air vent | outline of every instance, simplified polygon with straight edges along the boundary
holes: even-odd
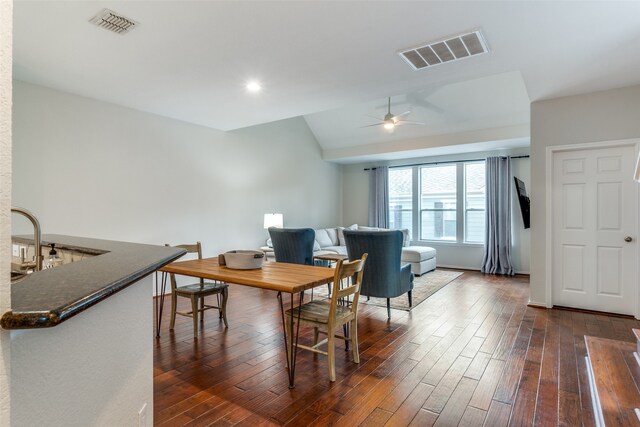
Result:
[[[434,42],[422,46],[399,52],[400,56],[415,70],[423,69],[432,66],[461,59],[472,56],[488,52],[488,48],[481,31],[474,31],[474,32],[462,34],[457,36]]]
[[[110,31],[120,34],[124,34],[134,28],[138,24],[133,20],[123,16],[109,9],[105,9],[89,20],[91,22],[98,26]]]

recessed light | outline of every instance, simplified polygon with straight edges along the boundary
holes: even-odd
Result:
[[[249,81],[246,85],[246,88],[248,92],[255,93],[259,92],[262,88],[259,82],[254,80],[253,81]]]

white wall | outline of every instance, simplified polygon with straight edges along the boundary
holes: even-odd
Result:
[[[10,209],[11,201],[11,116],[12,94],[11,78],[12,74],[12,0],[0,1],[0,314],[8,310],[11,304],[10,273],[10,259],[11,251],[10,247],[11,219]],[[10,389],[11,349],[9,332],[0,329],[0,425],[5,426],[10,425],[11,408]]]
[[[13,132],[13,204],[32,210],[39,219],[44,232],[158,244],[203,241],[205,256],[232,249],[254,248],[264,244],[263,213],[282,212],[286,226],[329,226],[341,223],[342,201],[340,166],[322,161],[320,148],[303,119],[293,119],[226,133],[41,87],[14,81]],[[147,401],[150,422],[153,408],[150,288],[153,282],[150,277],[55,328],[35,331],[11,332],[12,362],[11,378],[12,421],[14,425],[49,425],[54,418],[59,425],[137,425],[137,411]],[[13,232],[32,232],[19,226]]]
[[[148,290],[151,286],[151,277],[148,277],[53,328],[11,331],[12,349],[11,426],[138,426],[138,411],[147,403],[147,423],[142,427],[151,427],[153,418],[153,351],[152,340],[153,322],[152,303]]]
[[[264,244],[267,234],[263,227],[263,214],[269,212],[283,212],[285,226],[334,226],[341,223],[342,202],[340,166],[322,161],[320,148],[303,119],[292,119],[226,133],[21,82],[14,82],[13,203],[33,211],[38,216],[44,232],[158,244],[173,244],[202,241],[205,255],[214,255],[227,250],[256,248]]]
[[[366,163],[345,166],[343,172],[344,188],[343,211],[344,225],[356,224],[367,225],[368,221],[368,176],[364,168],[378,165]],[[484,252],[483,245],[466,245],[451,243],[438,243],[430,242],[424,244],[437,249],[437,266],[480,270]],[[512,216],[513,220],[512,251],[514,266],[517,273],[529,274],[530,248],[530,230],[523,229],[522,218],[515,191],[512,185]],[[415,164],[438,161],[464,160],[484,158],[491,155],[510,155],[515,156],[529,153],[527,149],[515,149],[498,151],[469,153],[457,155],[442,156],[410,159],[386,162],[390,166],[396,166],[406,164]],[[525,182],[528,193],[530,186],[530,159],[512,159],[513,174]],[[422,244],[415,242],[411,244]]]
[[[531,103],[531,170],[532,186],[531,195],[532,203],[531,217],[533,233],[531,243],[532,253],[539,255],[532,257],[531,270],[530,301],[535,304],[545,305],[550,297],[546,295],[545,282],[546,263],[544,255],[546,251],[546,200],[546,148],[552,146],[636,138],[640,137],[640,85],[623,88]]]

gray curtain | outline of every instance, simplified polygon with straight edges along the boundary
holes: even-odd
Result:
[[[483,273],[513,275],[514,273],[511,257],[511,193],[510,189],[511,181],[511,157],[487,157],[486,162],[486,209],[485,232],[485,253],[481,270]]]
[[[389,193],[388,192],[388,166],[379,166],[369,170],[369,226],[373,227],[388,228],[389,224],[388,215]]]

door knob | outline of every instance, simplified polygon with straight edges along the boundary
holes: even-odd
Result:
[[[633,240],[631,236],[626,236],[624,239],[625,242],[631,242]]]

